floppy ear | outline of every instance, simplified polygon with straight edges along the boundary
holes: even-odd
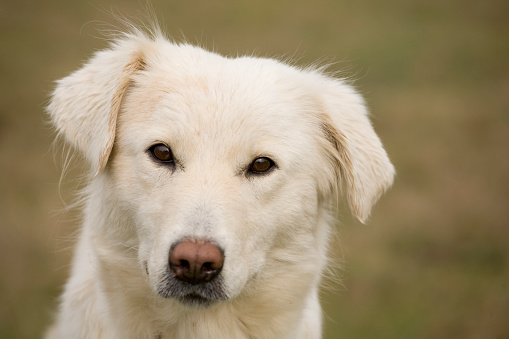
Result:
[[[332,145],[333,155],[340,170],[344,188],[351,211],[363,224],[369,216],[372,207],[378,199],[392,184],[395,170],[371,124],[363,98],[351,87],[340,80],[322,79],[320,86],[322,90],[319,95],[324,113],[321,117],[322,121],[322,126],[327,138]]]
[[[64,136],[67,141],[80,151],[90,163],[92,174],[97,174],[103,169],[107,162],[114,142],[117,116],[123,96],[130,82],[131,76],[137,71],[143,68],[145,64],[141,38],[133,36],[114,42],[109,49],[96,53],[84,66],[67,77],[58,81],[47,109],[50,115],[52,122],[60,134]]]

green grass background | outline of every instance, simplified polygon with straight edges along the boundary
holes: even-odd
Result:
[[[224,54],[295,55],[302,66],[318,59],[339,61],[332,69],[352,77],[367,99],[376,129],[399,173],[393,187],[378,204],[368,225],[360,225],[344,212],[332,253],[344,266],[337,273],[343,281],[328,283],[322,294],[325,316],[325,338],[509,338],[509,2],[504,0],[471,1],[441,0],[334,1],[330,0],[297,1],[171,1],[153,0],[154,7],[169,34],[178,38],[182,33],[192,42],[199,42]],[[103,22],[116,22],[108,12],[117,11],[129,16],[142,16],[144,1],[1,0],[0,11],[0,338],[38,338],[48,325],[68,269],[78,213],[59,213],[65,202],[71,202],[79,169],[70,172],[59,190],[61,156],[50,149],[55,134],[45,121],[44,107],[55,80],[78,68],[94,51],[107,46],[96,29]]]

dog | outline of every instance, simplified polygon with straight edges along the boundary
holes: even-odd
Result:
[[[108,49],[97,52],[81,69],[58,81],[47,109],[52,123],[60,135],[83,156],[90,171],[84,194],[83,218],[69,278],[62,295],[56,321],[47,333],[47,338],[236,338],[321,338],[322,316],[318,293],[322,273],[327,264],[328,241],[340,206],[346,205],[361,222],[366,222],[373,205],[392,183],[395,170],[371,124],[363,98],[346,81],[327,75],[317,67],[300,68],[275,59],[251,57],[226,57],[189,44],[172,42],[159,30],[147,32],[134,29],[113,39]]]

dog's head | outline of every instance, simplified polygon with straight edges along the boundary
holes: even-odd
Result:
[[[147,274],[152,289],[164,297],[174,297],[187,304],[207,304],[214,300],[230,299],[249,289],[250,283],[267,276],[301,275],[322,269],[328,216],[336,206],[339,194],[345,196],[354,215],[364,223],[372,206],[392,182],[394,169],[370,123],[363,100],[352,88],[340,80],[331,78],[315,70],[298,69],[274,60],[249,57],[226,58],[194,46],[172,44],[159,35],[149,38],[141,34],[132,34],[115,41],[109,49],[98,53],[78,71],[59,81],[49,106],[52,121],[61,135],[84,155],[90,164],[92,181],[99,182],[102,201],[106,210],[103,223],[114,229],[98,230],[117,242],[126,241],[136,249],[141,271]]]

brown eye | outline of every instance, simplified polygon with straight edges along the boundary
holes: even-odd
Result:
[[[265,157],[261,157],[256,159],[251,163],[251,164],[249,168],[249,172],[256,174],[261,174],[266,173],[271,170],[274,166],[274,162],[270,159]]]
[[[172,163],[173,161],[173,156],[171,151],[170,148],[163,144],[157,144],[152,146],[149,150],[149,151],[156,161],[166,163]]]

